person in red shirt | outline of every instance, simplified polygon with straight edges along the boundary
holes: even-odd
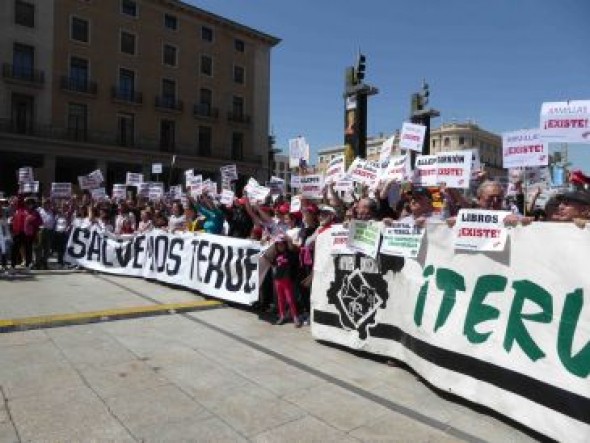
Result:
[[[13,245],[11,261],[12,268],[15,268],[21,248],[24,248],[25,258],[25,264],[28,269],[32,266],[32,248],[42,222],[40,215],[35,209],[35,200],[30,198],[25,199],[20,195],[17,200],[16,209],[12,221],[13,241]]]

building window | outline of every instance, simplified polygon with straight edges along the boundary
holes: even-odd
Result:
[[[234,70],[233,74],[234,82],[240,84],[244,84],[245,71],[243,67],[239,66],[234,66]]]
[[[231,158],[233,160],[239,161],[243,160],[243,134],[235,131],[232,135]]]
[[[244,41],[239,39],[235,39],[234,42],[234,46],[236,51],[240,52],[244,52],[245,50],[245,45]]]
[[[138,11],[137,4],[135,0],[121,0],[121,13],[129,16],[136,17],[137,17],[138,13]]]
[[[15,3],[14,16],[14,20],[15,24],[19,25],[33,28],[35,20],[35,5],[24,1],[16,0]]]
[[[71,39],[77,41],[87,43],[89,42],[89,24],[88,20],[76,17],[71,17],[70,36]]]
[[[208,114],[210,113],[212,105],[212,91],[209,89],[205,88],[201,88],[200,91],[199,98],[199,102],[202,110]]]
[[[87,136],[87,106],[84,104],[70,103],[68,107],[68,120],[67,124],[68,134],[72,139],[82,141],[86,140]]]
[[[27,80],[32,80],[34,76],[34,53],[35,51],[33,46],[18,43],[14,43],[13,48],[13,66],[12,75],[16,78]]]
[[[234,96],[232,102],[232,112],[235,117],[242,117],[244,113],[244,100],[243,98],[238,96]]]
[[[170,14],[165,14],[164,19],[164,23],[165,27],[171,30],[177,30],[178,28],[178,21],[177,17]]]
[[[70,62],[70,84],[73,89],[81,91],[86,91],[87,89],[89,77],[89,66],[87,60],[76,57],[71,57]]]
[[[432,147],[435,148],[436,148],[437,144],[436,146],[436,139],[433,139],[432,142]]]
[[[163,51],[163,62],[165,65],[172,66],[176,66],[177,64],[177,48],[173,46],[168,44],[164,44]]]
[[[117,123],[118,121],[117,130],[117,141],[119,146],[131,147],[134,146],[134,115],[127,113],[119,113],[117,116]]]
[[[172,120],[162,120],[160,126],[160,147],[162,151],[170,152],[174,151],[175,143],[175,122]]]
[[[34,97],[15,93],[12,94],[11,113],[11,130],[22,134],[27,133],[31,133],[33,130],[34,102]]]
[[[465,144],[465,138],[464,136],[460,136],[459,139],[459,146],[464,146]]]
[[[124,99],[130,101],[134,99],[135,89],[135,72],[124,68],[119,68],[119,96]]]
[[[202,40],[209,42],[213,41],[214,34],[213,29],[206,26],[202,26],[201,29],[201,36]]]
[[[201,156],[207,157],[211,156],[212,135],[212,131],[210,127],[204,126],[199,126],[198,131],[198,155]]]
[[[174,80],[164,79],[162,81],[162,103],[165,107],[170,108],[174,108],[176,104],[176,83]]]
[[[200,72],[205,75],[210,76],[214,75],[213,74],[213,62],[211,57],[206,55],[201,55],[200,66]]]
[[[136,36],[133,34],[125,31],[121,31],[120,38],[120,52],[128,54],[135,55],[136,51]]]
[[[450,145],[450,141],[449,137],[445,137],[443,141],[443,146],[445,147],[449,147]]]

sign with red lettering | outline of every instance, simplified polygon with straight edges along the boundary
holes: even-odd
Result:
[[[517,167],[532,166],[543,166],[548,165],[549,158],[548,143],[541,138],[539,130],[536,129],[532,130],[521,130],[505,133],[503,133],[503,167],[508,169]]]
[[[457,250],[480,251],[502,251],[505,247],[507,236],[507,230],[503,222],[505,217],[511,213],[508,211],[499,211],[472,209],[463,209],[458,212],[456,224],[454,228],[454,248]]]
[[[404,181],[409,179],[411,175],[411,170],[410,159],[409,155],[402,155],[391,158],[387,167],[384,171],[383,178],[386,180],[394,180],[400,182]]]
[[[323,175],[308,175],[300,177],[300,189],[302,197],[306,198],[315,199],[320,199],[323,197],[324,183],[324,179]]]
[[[325,174],[325,184],[335,183],[343,177],[345,173],[345,162],[344,155],[338,155],[330,161],[327,167]]]
[[[413,150],[418,152],[422,152],[423,145],[426,131],[426,126],[410,123],[403,123],[399,146],[400,149]]]
[[[413,183],[417,185],[428,187],[433,187],[438,185],[437,174],[437,155],[424,155],[418,156],[416,158]]]
[[[337,225],[333,225],[330,231],[331,241],[331,255],[340,255],[345,254],[354,255],[355,251],[349,248],[348,247],[349,229],[344,227],[341,223]]]
[[[468,189],[470,184],[473,152],[469,150],[462,151],[442,152],[437,155],[437,181],[439,185],[444,183],[447,188],[461,188]]]
[[[544,141],[553,142],[567,142],[590,143],[590,100],[573,100],[566,102],[551,102],[543,103],[541,110],[540,121],[540,136]]]
[[[354,181],[362,183],[371,186],[378,178],[380,170],[376,165],[371,162],[358,158],[356,158],[351,165],[348,170],[348,174]]]

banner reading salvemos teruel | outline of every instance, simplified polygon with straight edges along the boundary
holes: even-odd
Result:
[[[181,286],[198,291],[206,295],[242,304],[251,304],[259,299],[259,273],[265,271],[259,264],[261,248],[259,244],[253,241],[206,234],[171,234],[157,229],[149,233],[137,235],[127,240],[117,240],[95,227],[74,227],[70,236],[67,249],[68,260],[85,268],[113,274],[143,277]]]

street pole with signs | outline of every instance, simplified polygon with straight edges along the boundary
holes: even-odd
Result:
[[[411,112],[410,119],[412,123],[423,125],[426,129],[423,146],[422,147],[422,155],[426,155],[430,154],[430,134],[431,118],[440,116],[440,112],[429,107],[428,108],[430,92],[428,83],[423,79],[422,89],[420,92],[412,94],[411,99]],[[416,153],[412,151],[411,157],[413,166],[415,163]]]

